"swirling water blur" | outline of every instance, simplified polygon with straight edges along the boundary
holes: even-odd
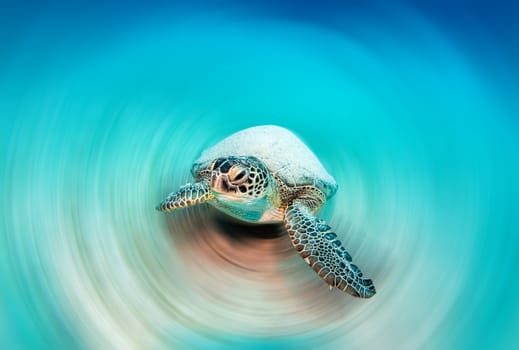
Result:
[[[0,95],[1,228],[0,333],[3,348],[334,348],[373,349],[515,348],[519,321],[519,283],[515,278],[519,257],[518,215],[518,79],[514,46],[513,8],[480,5],[424,7],[323,5],[302,9],[293,4],[215,7],[144,6],[120,4],[94,10],[61,4],[33,10],[10,8],[3,13]],[[339,191],[321,212],[343,241],[366,275],[374,279],[378,294],[370,300],[359,300],[327,287],[296,254],[281,227],[251,228],[230,222],[205,205],[166,215],[153,210],[162,197],[190,179],[189,166],[204,148],[235,131],[260,124],[277,124],[293,130],[312,148],[339,184]]]

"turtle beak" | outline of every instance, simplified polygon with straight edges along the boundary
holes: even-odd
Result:
[[[228,174],[223,174],[217,171],[213,171],[211,175],[211,186],[213,190],[217,193],[223,194],[227,194],[231,193],[232,194],[236,193],[237,187],[230,182]]]
[[[211,186],[212,188],[215,192],[225,194],[231,192],[235,186],[232,185],[229,180],[227,175],[225,174],[221,174],[217,171],[213,171],[212,173],[211,180]]]

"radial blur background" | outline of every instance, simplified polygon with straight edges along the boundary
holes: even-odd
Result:
[[[5,349],[68,348],[218,349],[309,348],[334,349],[516,349],[519,320],[519,200],[519,59],[517,7],[503,1],[345,2],[224,2],[111,2],[76,5],[63,2],[1,4],[0,13],[0,225],[0,347]],[[333,227],[365,275],[373,279],[378,293],[369,300],[355,299],[337,290],[331,291],[299,257],[280,226],[251,227],[232,222],[205,205],[166,215],[153,209],[165,195],[190,180],[190,165],[202,150],[234,131],[260,124],[276,124],[290,129],[309,145],[340,185],[338,193],[319,213]]]

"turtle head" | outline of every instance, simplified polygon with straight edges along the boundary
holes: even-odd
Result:
[[[213,192],[218,199],[237,202],[251,202],[264,197],[267,193],[269,185],[269,173],[263,162],[254,157],[227,157],[223,158],[219,158],[213,161],[210,167],[211,175],[210,181]]]

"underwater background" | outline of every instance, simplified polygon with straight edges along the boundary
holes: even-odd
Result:
[[[0,347],[4,349],[97,349],[101,348],[186,349],[379,349],[516,349],[519,345],[519,82],[518,7],[506,1],[338,2],[225,2],[113,2],[78,4],[59,2],[2,4],[0,11],[0,274]],[[366,276],[373,279],[378,294],[367,300],[353,298],[338,290],[330,290],[296,253],[282,227],[252,228],[229,222],[206,205],[164,215],[153,208],[167,194],[191,179],[190,167],[201,151],[234,131],[261,124],[275,124],[291,129],[312,149],[339,184],[339,191],[319,213],[334,229]]]

